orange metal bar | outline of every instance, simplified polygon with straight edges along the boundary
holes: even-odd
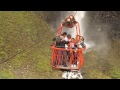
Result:
[[[81,35],[80,30],[80,25],[81,24],[77,23],[78,25],[78,29],[79,35]]]
[[[82,69],[80,68],[82,67],[84,63],[83,52],[81,51],[79,51],[79,57],[78,55],[79,59],[79,65],[78,69]]]
[[[76,35],[78,35],[77,26],[76,24]]]
[[[80,35],[80,26],[78,22],[76,25],[77,28],[76,29],[77,34],[75,35]]]
[[[54,69],[62,69],[60,68],[61,62],[61,57],[60,59],[61,55],[62,54],[58,53],[58,51],[63,50],[69,51],[72,50],[70,58],[69,62],[70,60],[69,64],[70,62],[70,67],[69,65],[70,68],[67,68],[67,70],[75,70],[73,69],[72,69],[71,65],[72,67],[72,63],[73,64],[75,59],[74,58],[74,50],[72,49],[56,48],[54,46],[53,51],[52,56],[53,54],[52,61],[52,65]],[[82,49],[78,49],[77,52],[78,54],[77,58],[79,63],[78,64],[78,69],[77,70],[81,69],[81,67],[82,67],[84,63],[84,59]],[[56,61],[58,65],[56,68],[54,65],[54,63],[56,59],[58,59],[58,61]],[[63,56],[62,59],[63,61]],[[57,58],[55,58],[56,56]]]
[[[62,66],[61,60],[65,59],[62,57],[64,57],[63,54],[60,53],[60,50],[64,50],[68,52],[71,52],[71,55],[69,59],[71,60],[68,60],[70,65],[69,68],[65,68],[65,69],[70,70],[75,70],[71,67],[74,62],[75,64],[75,61],[74,50],[72,49],[56,48],[55,46],[50,48],[52,49],[52,57],[52,59],[51,57],[52,61],[52,67],[55,69],[61,69],[60,66],[61,64]],[[77,68],[78,66],[77,70],[81,69],[82,65],[83,67],[84,61],[83,51],[85,51],[86,47],[85,48],[79,49],[77,51],[77,62],[79,62]],[[67,28],[71,28],[75,26],[76,26],[76,41],[78,39],[78,37],[77,39],[78,35],[82,34],[80,32],[80,26],[78,22],[77,23],[72,25],[73,26],[71,26]],[[58,30],[58,34],[59,36],[62,32],[63,26],[64,25],[60,24]],[[56,62],[57,62],[57,67],[53,64]],[[70,17],[69,15],[66,19]]]
[[[62,32],[63,25],[61,23],[58,29],[58,34],[59,36]]]

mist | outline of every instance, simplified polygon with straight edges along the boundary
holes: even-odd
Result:
[[[80,35],[84,37],[86,46],[87,48],[85,52],[85,53],[91,51],[91,50],[95,50],[97,52],[101,55],[106,55],[109,51],[111,47],[110,48],[111,44],[111,41],[110,43],[108,32],[112,31],[111,30],[111,26],[107,23],[101,23],[100,20],[101,19],[100,15],[100,11],[95,11],[91,13],[93,14],[89,14],[92,12],[88,11],[61,11],[58,17],[52,26],[53,26],[55,30],[57,30],[60,23],[62,23],[64,19],[70,15],[75,15],[76,22],[77,21],[80,25]],[[70,33],[72,37],[75,38],[76,32],[76,27],[74,27],[69,29],[64,27],[62,32],[64,32],[64,31],[68,33],[69,35]]]
[[[83,35],[85,39],[85,41],[87,48],[86,52],[88,52],[92,50],[98,51],[97,52],[98,54],[103,56],[107,55],[111,47],[111,42],[109,36],[109,32],[110,32],[112,27],[107,23],[100,22],[101,20],[100,16],[98,15],[100,14],[97,10],[93,16],[94,16],[91,20],[88,18],[92,18],[89,16],[90,15],[86,13],[84,17],[83,22],[81,21],[82,24],[81,29],[82,27],[81,31],[83,32]]]

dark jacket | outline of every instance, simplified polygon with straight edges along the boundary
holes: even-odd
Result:
[[[70,42],[68,41],[61,41],[61,38],[60,37],[56,37],[56,47],[59,48],[65,48],[65,44],[68,44]]]

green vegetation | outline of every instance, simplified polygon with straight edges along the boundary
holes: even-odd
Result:
[[[99,56],[100,51],[99,53],[93,50],[89,52],[86,52],[85,57],[85,63],[83,67],[83,70],[82,70],[84,74],[85,78],[92,79],[119,79],[120,77],[120,68],[119,70],[120,66],[119,56],[120,54],[119,52],[120,48],[120,42],[118,41],[116,42],[114,42],[111,49],[110,48],[109,53],[106,53],[108,54],[104,56],[104,55]]]
[[[0,26],[1,24],[0,31],[0,73],[0,78],[42,78],[58,78],[62,76],[60,75],[59,77],[59,72],[55,70],[52,70],[51,66],[50,65],[50,61],[51,55],[50,46],[53,35],[52,31],[54,30],[45,22],[44,18],[44,14],[43,12],[39,12],[39,16],[34,13],[35,12],[25,11],[17,11],[19,12],[13,11],[1,11],[0,14]],[[3,70],[4,68],[5,70],[5,71]]]
[[[115,66],[113,69],[109,71],[110,76],[114,79],[120,79],[120,69],[119,68],[115,68]]]
[[[17,77],[10,71],[8,70],[0,70],[0,78],[3,79],[13,79]]]
[[[51,64],[51,55],[50,44],[53,42],[51,41],[54,36],[54,31],[50,24],[53,20],[54,18],[55,20],[54,24],[58,18],[60,13],[56,12],[58,11],[52,12],[46,12],[40,11],[42,12],[22,11],[0,11],[0,79],[60,79],[62,74],[62,72],[57,70],[53,70],[50,64]],[[120,63],[119,59],[120,53],[120,40],[116,38],[110,47],[109,53],[105,56],[101,53],[104,52],[101,50],[100,55],[97,51],[93,50],[85,53],[85,63],[82,69],[83,76],[88,79],[120,79]],[[90,17],[95,17],[93,16],[95,15],[91,14],[90,13]],[[93,18],[90,19],[90,23],[92,19]],[[118,33],[118,30],[115,31]],[[89,25],[89,22],[88,24],[85,25]]]

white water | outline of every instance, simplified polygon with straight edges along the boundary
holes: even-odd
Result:
[[[88,37],[84,34],[86,34],[85,31],[85,26],[83,22],[85,18],[85,13],[87,12],[83,11],[77,11],[77,14],[76,11],[68,11],[66,15],[67,18],[69,15],[75,15],[76,22],[77,21],[80,25],[80,33],[82,37],[83,35],[84,39]],[[76,35],[76,27],[74,27],[71,29],[63,28],[63,33],[65,30],[68,34],[72,34],[71,35],[74,39]],[[87,50],[85,51],[89,51],[91,47],[92,48],[95,44],[92,42],[86,42],[86,39],[85,42],[87,49],[86,47]]]

